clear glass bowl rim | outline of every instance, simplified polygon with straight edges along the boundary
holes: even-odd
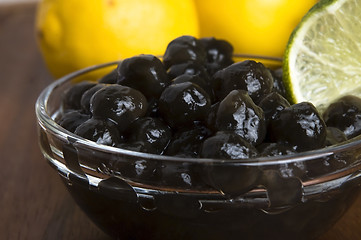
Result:
[[[47,108],[48,100],[51,94],[57,87],[74,78],[95,70],[118,64],[121,61],[114,61],[87,67],[64,76],[54,81],[42,90],[35,104],[35,111],[38,123],[47,131],[65,140],[70,138],[74,141],[76,141],[79,147],[89,148],[96,151],[125,155],[139,158],[166,161],[186,162],[209,163],[218,163],[235,165],[254,166],[273,165],[307,161],[332,155],[340,152],[344,152],[352,149],[361,147],[361,137],[359,136],[344,142],[337,145],[315,150],[302,152],[290,155],[267,157],[259,157],[247,159],[233,159],[229,160],[223,159],[195,158],[185,158],[163,155],[159,155],[132,151],[114,147],[98,144],[95,142],[85,139],[74,134],[65,129],[56,123],[48,113]],[[234,57],[245,58],[263,59],[277,62],[281,62],[282,58],[262,56],[235,54]]]

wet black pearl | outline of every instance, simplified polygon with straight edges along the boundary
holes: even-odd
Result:
[[[277,92],[277,93],[286,98],[287,96],[287,92],[282,79],[283,72],[282,68],[277,68],[279,69],[271,70],[270,71],[273,77],[274,82],[273,87],[273,91]]]
[[[204,47],[206,52],[206,61],[205,65],[210,75],[212,75],[217,71],[234,63],[233,58],[233,46],[227,41],[221,39],[217,39],[213,37],[207,37],[205,38],[201,38],[200,40]]]
[[[167,74],[162,62],[156,57],[152,55],[140,55],[125,59],[118,65],[117,72],[117,83],[121,85],[127,86],[135,89],[141,92],[148,98],[158,98],[163,90],[169,83]]]
[[[204,48],[200,41],[196,38],[192,36],[184,35],[173,40],[169,43],[164,54],[163,62],[167,70],[171,66],[177,64],[189,62],[194,62],[204,64],[206,57],[206,53]]]
[[[173,79],[181,75],[196,75],[200,77],[206,81],[210,81],[210,77],[204,65],[199,63],[190,61],[190,62],[181,63],[170,66],[167,72],[169,79]]]
[[[185,82],[183,83],[172,84],[165,89],[160,97],[159,102],[159,107],[160,113],[167,123],[172,127],[180,127],[190,125],[195,121],[204,121],[210,109],[211,105],[210,99],[208,95],[202,88],[195,84],[191,82]]]
[[[286,142],[294,146],[297,151],[305,151],[324,147],[326,138],[326,125],[319,113],[316,109],[311,103],[307,102],[300,102],[302,103],[295,104],[281,111],[277,116],[271,123],[270,129],[270,135],[272,139],[276,142]]]
[[[258,153],[255,147],[244,139],[234,132],[230,131],[220,131],[214,136],[207,138],[204,142],[202,146],[201,152],[200,154],[202,158],[207,158],[228,159],[248,159],[256,156]]]
[[[325,145],[328,146],[334,145],[345,141],[347,140],[347,138],[344,132],[337,128],[333,127],[327,127],[327,134],[326,141]]]
[[[128,140],[131,142],[143,142],[148,144],[152,146],[152,153],[161,154],[171,139],[172,133],[171,128],[167,125],[159,118],[146,117],[142,117],[133,122],[130,126],[128,130]]]
[[[90,100],[94,94],[96,92],[102,88],[106,86],[106,84],[98,84],[85,91],[83,94],[81,98],[80,103],[82,111],[83,111],[88,114],[92,114],[90,112]]]
[[[90,110],[93,116],[93,117],[103,119],[105,120],[108,119],[116,123],[120,131],[125,130],[133,121],[142,116],[144,116],[147,110],[147,102],[145,96],[140,92],[132,88],[120,85],[115,84],[104,87],[96,92],[92,97],[90,101]]]
[[[265,137],[266,133],[266,125],[263,110],[255,104],[249,96],[246,91],[240,90],[232,90],[220,103],[217,111],[216,120],[216,128],[221,131],[233,131],[246,140],[255,145],[261,143]]]
[[[355,96],[345,96],[336,101],[328,106],[328,107],[323,114],[323,117],[325,121],[327,126],[337,128],[344,132],[344,133],[348,139],[352,138],[360,134],[361,134],[361,99]]]
[[[90,82],[84,81],[86,82],[81,82],[76,84],[67,91],[66,92],[62,103],[64,111],[70,109],[77,110],[81,109],[81,99],[84,92],[96,85],[96,83]]]
[[[99,119],[91,118],[83,123],[77,127],[74,133],[77,135],[85,138],[100,144],[111,146],[116,146],[121,142],[121,138],[116,126],[114,122]]]
[[[195,124],[194,126],[186,128],[179,129],[174,132],[171,142],[169,144],[165,153],[167,155],[177,156],[190,157],[199,157],[200,149],[203,142],[206,138],[210,137],[214,133],[210,129],[200,124]]]
[[[201,75],[195,75],[183,74],[173,79],[171,83],[172,84],[187,82],[191,82],[197,85],[207,92],[207,93],[211,100],[212,102],[213,96],[213,91],[210,86],[208,81],[200,76]]]
[[[287,99],[286,100],[283,96],[276,92],[272,92],[266,96],[262,99],[258,105],[260,107],[263,109],[267,125],[267,127],[269,123],[276,118],[279,113],[286,108],[291,106]]]
[[[85,114],[78,110],[70,110],[65,113],[61,115],[61,116],[57,121],[59,125],[71,132],[74,132],[77,127],[84,122],[90,118],[91,117],[87,114]]]
[[[230,91],[239,89],[247,91],[249,95],[255,103],[258,103],[261,99],[272,91],[273,87],[273,79],[272,75],[268,69],[261,63],[250,60],[246,60],[246,61],[235,63],[223,69],[216,72],[213,76],[212,80],[213,86],[215,93],[217,99],[220,100],[227,96]]]

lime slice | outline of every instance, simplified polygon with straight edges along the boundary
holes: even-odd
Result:
[[[290,37],[284,56],[283,69],[283,76],[290,100],[294,103],[305,101],[312,102],[317,108],[322,109],[330,103],[340,97],[349,94],[361,96],[361,0],[321,0],[305,15]]]

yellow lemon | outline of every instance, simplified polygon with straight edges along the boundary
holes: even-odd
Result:
[[[212,36],[230,41],[237,53],[264,55],[282,57],[288,40],[292,31],[307,12],[318,0],[224,0],[220,1],[216,0],[195,0],[197,6],[200,24],[200,35],[203,37]]]
[[[42,0],[38,6],[36,25],[37,40],[49,70],[56,78],[79,69],[89,66],[106,62],[119,60],[142,53],[158,55],[163,54],[168,43],[173,39],[181,35],[192,35],[197,37],[199,33],[199,28],[195,3],[191,0],[130,0]]]

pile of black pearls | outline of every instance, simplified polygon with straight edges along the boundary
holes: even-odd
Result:
[[[199,158],[244,159],[262,156],[284,155],[321,148],[342,142],[361,134],[361,100],[354,96],[346,96],[331,104],[321,115],[311,102],[304,102],[291,105],[287,99],[280,71],[268,69],[262,63],[251,60],[233,62],[233,46],[226,41],[213,38],[197,38],[190,36],[181,36],[170,42],[162,59],[152,55],[140,55],[125,59],[118,64],[117,68],[96,82],[87,81],[76,84],[64,94],[61,113],[56,120],[62,127],[75,134],[98,143],[134,151],[173,156]]]

